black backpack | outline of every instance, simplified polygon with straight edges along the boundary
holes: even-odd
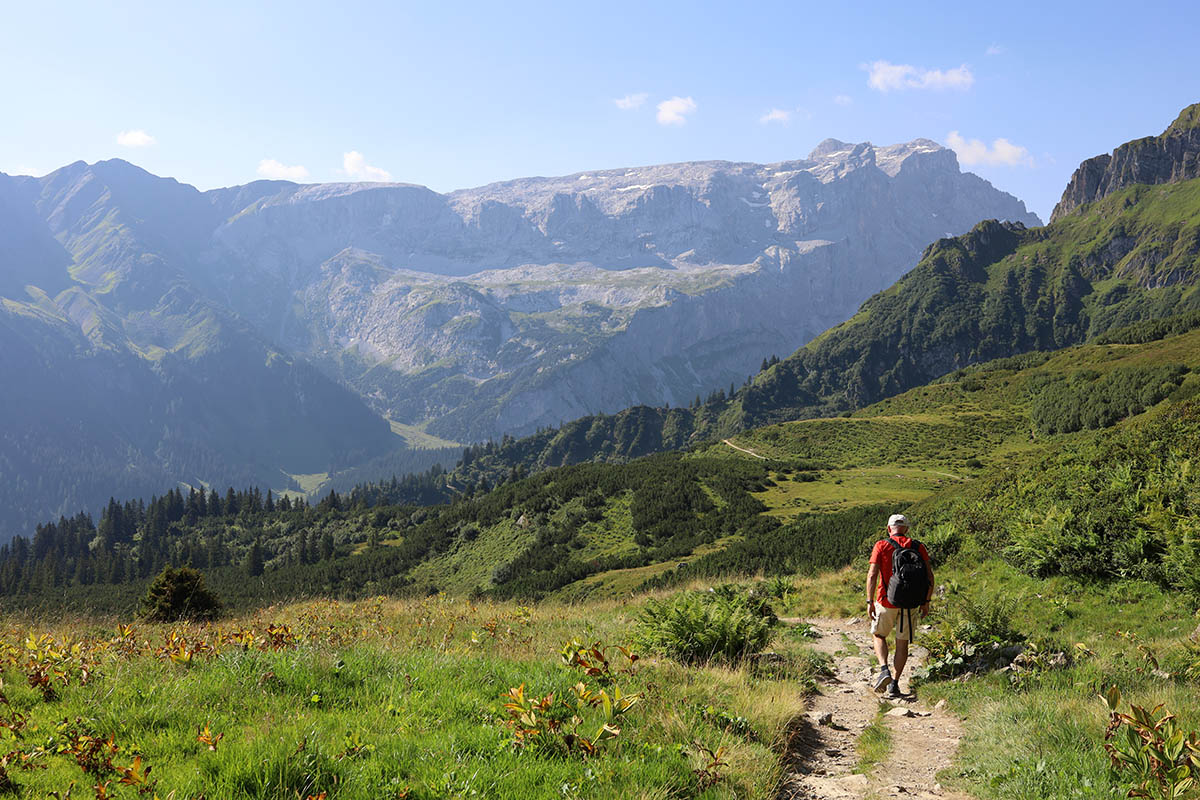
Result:
[[[903,547],[894,539],[889,537],[888,541],[892,546],[892,572],[888,583],[886,595],[889,603],[898,608],[905,609],[912,609],[920,607],[926,602],[930,586],[925,562],[919,551],[919,542],[912,540],[908,547]]]

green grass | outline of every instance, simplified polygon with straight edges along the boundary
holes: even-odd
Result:
[[[858,760],[854,771],[861,774],[869,774],[880,764],[886,761],[893,747],[893,737],[881,708],[878,714],[863,730],[856,742],[855,747]]]
[[[895,466],[823,471],[817,480],[808,481],[797,479],[776,480],[776,485],[753,495],[768,507],[767,515],[785,520],[806,513],[835,511],[853,507],[889,502],[906,505],[961,480],[961,476],[939,471]]]
[[[439,449],[453,447],[463,447],[460,443],[441,438],[426,432],[423,426],[417,426],[405,424],[389,419],[389,423],[392,433],[401,438],[407,447],[414,449]]]
[[[128,767],[138,755],[150,768],[159,796],[289,798],[327,795],[341,798],[558,797],[707,798],[772,797],[778,778],[778,755],[773,748],[789,718],[802,711],[801,689],[811,675],[766,679],[739,667],[687,667],[654,657],[641,660],[633,674],[616,673],[617,686],[642,698],[620,721],[621,733],[590,758],[514,746],[500,695],[522,684],[530,695],[572,696],[568,688],[587,677],[560,662],[557,652],[566,640],[626,643],[638,607],[610,602],[577,607],[548,604],[531,610],[512,604],[482,605],[431,597],[423,601],[346,604],[324,602],[284,607],[222,624],[221,631],[249,629],[264,637],[268,623],[286,623],[299,637],[294,648],[226,645],[185,665],[154,657],[153,650],[172,630],[191,641],[219,642],[219,628],[138,626],[127,640],[137,643],[123,654],[115,628],[105,620],[54,626],[61,641],[80,641],[95,667],[85,686],[75,677],[48,702],[26,683],[23,668],[27,623],[10,620],[0,650],[10,655],[3,674],[9,705],[0,716],[28,715],[27,727],[11,746],[30,752],[42,745],[41,770],[8,769],[23,796],[40,796],[109,779],[111,796],[133,798],[135,790],[118,785],[116,773],[87,775],[66,751],[63,721],[115,744],[114,767]],[[693,743],[726,748],[728,765],[716,786],[701,791],[691,769],[701,764]],[[784,639],[777,647],[803,668],[805,645]],[[587,710],[581,731],[598,727],[603,711]],[[221,737],[213,750],[197,736],[205,730]],[[745,719],[732,729],[720,719]]]
[[[328,480],[329,476],[327,472],[322,473],[302,474],[290,474],[289,477],[295,481],[304,495],[312,495],[319,490],[324,483]]]

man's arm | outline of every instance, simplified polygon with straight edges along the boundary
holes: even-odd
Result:
[[[875,600],[876,587],[879,575],[879,568],[877,563],[872,562],[869,567],[867,582],[867,596],[868,614],[870,619],[874,621],[876,614],[875,605],[874,598]]]

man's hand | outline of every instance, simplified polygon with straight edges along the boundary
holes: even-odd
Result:
[[[920,614],[922,618],[926,617],[930,612],[930,604],[928,601],[920,607]]]
[[[869,619],[873,622],[876,617],[876,608],[874,602],[869,600],[868,603],[868,613]]]

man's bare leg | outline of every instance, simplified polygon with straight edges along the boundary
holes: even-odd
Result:
[[[874,635],[874,648],[879,666],[883,667],[888,666],[888,646],[886,637]],[[899,657],[899,650],[897,654]]]
[[[898,687],[899,681],[907,662],[909,646],[909,641],[906,639],[897,639],[895,649],[895,664],[894,668],[893,679]],[[886,653],[886,642],[885,644],[885,655]]]

